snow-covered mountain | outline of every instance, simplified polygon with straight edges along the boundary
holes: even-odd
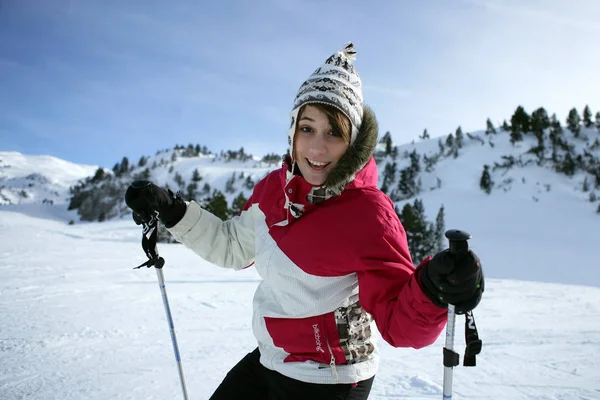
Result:
[[[70,196],[68,189],[80,180],[92,175],[98,167],[91,165],[80,165],[51,156],[45,155],[26,155],[16,152],[0,152],[0,205],[15,204],[67,204]]]
[[[378,145],[377,156],[381,184],[400,209],[417,198],[422,200],[429,220],[433,220],[440,207],[444,207],[446,228],[463,229],[472,232],[474,248],[481,253],[489,276],[566,283],[600,285],[600,273],[597,269],[577,268],[580,264],[599,265],[600,251],[597,245],[600,187],[600,150],[597,144],[600,133],[595,127],[581,128],[577,137],[567,129],[563,129],[563,138],[573,163],[573,169],[570,173],[560,172],[567,152],[560,150],[551,156],[549,145],[544,161],[533,151],[539,141],[532,135],[526,135],[519,141],[513,142],[509,133],[498,128],[495,133],[481,131],[464,134],[460,145],[446,137],[428,139],[395,147],[384,141]],[[112,170],[89,166],[80,166],[51,158],[35,157],[14,153],[1,153],[4,197],[20,204],[35,203],[26,212],[40,214],[40,208],[65,210],[69,204],[73,209],[64,217],[79,220],[74,213],[93,216],[88,221],[130,217],[130,212],[124,204],[123,195],[128,184],[134,179],[142,177],[183,192],[186,197],[201,201],[221,191],[230,206],[238,195],[249,196],[255,183],[281,164],[274,156],[267,162],[251,158],[242,151],[217,154],[199,152],[191,146],[162,151],[136,162],[118,162]],[[416,159],[420,170],[412,176],[407,195],[405,172]],[[491,183],[489,194],[480,185],[485,164],[489,167]],[[68,188],[85,175],[74,191]],[[55,204],[39,204],[49,197]],[[43,174],[47,178],[31,180]],[[18,197],[22,191],[28,195]]]

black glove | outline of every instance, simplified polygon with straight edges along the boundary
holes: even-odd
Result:
[[[127,190],[125,196],[126,205],[133,210],[133,218],[137,225],[149,222],[154,212],[158,211],[161,222],[168,228],[177,224],[183,217],[187,208],[186,204],[180,196],[175,196],[171,190],[162,188],[148,181],[140,180],[132,183]]]
[[[435,255],[427,264],[421,268],[419,277],[423,291],[434,303],[441,307],[445,307],[449,304],[455,305],[455,313],[463,314],[475,308],[480,302],[484,288],[484,278],[480,261],[476,254],[470,250],[466,252],[457,254],[445,250]]]

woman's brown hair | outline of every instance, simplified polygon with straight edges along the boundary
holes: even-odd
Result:
[[[298,120],[299,120],[306,106],[309,105],[319,109],[324,112],[327,116],[329,123],[334,131],[340,134],[340,135],[346,143],[350,143],[351,133],[351,124],[349,118],[341,111],[337,108],[328,104],[320,103],[308,103],[300,108],[298,115]]]

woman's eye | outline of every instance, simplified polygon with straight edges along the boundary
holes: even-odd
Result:
[[[331,131],[329,134],[332,136],[336,137],[340,137],[341,135],[336,131]]]
[[[309,127],[301,127],[300,129],[302,132],[309,133],[311,132],[311,128]]]

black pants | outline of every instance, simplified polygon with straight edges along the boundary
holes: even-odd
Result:
[[[366,400],[370,392],[374,377],[360,382],[356,385],[348,384],[321,384],[307,383],[292,379],[264,367],[259,361],[260,355],[258,348],[246,356],[236,365],[231,369],[222,382],[210,398],[210,400],[232,400],[236,399],[253,400],[348,400]]]

